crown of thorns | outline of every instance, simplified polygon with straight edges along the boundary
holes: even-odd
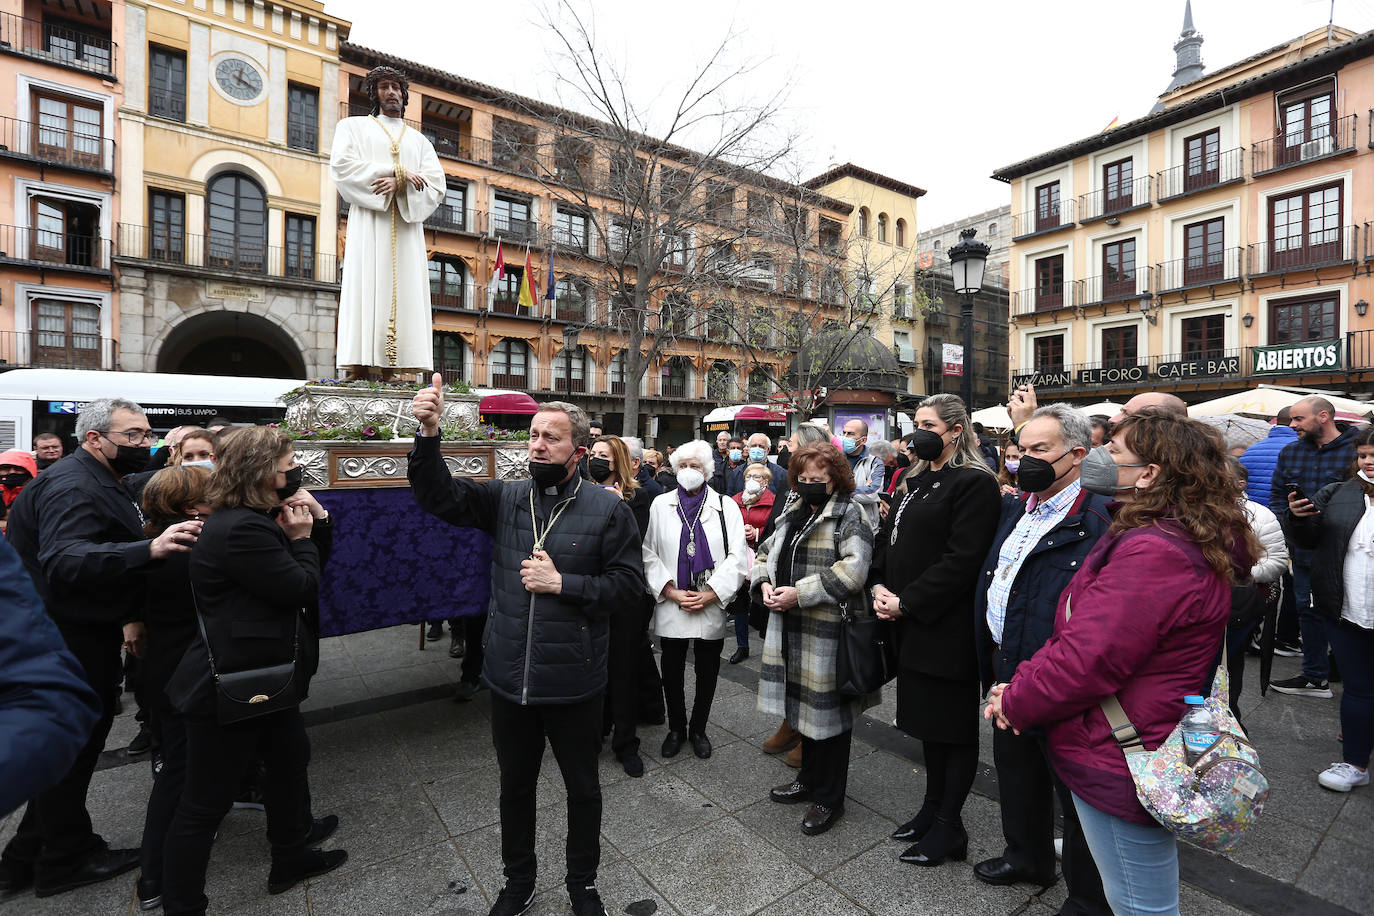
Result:
[[[409,94],[409,80],[405,73],[395,68],[387,66],[378,66],[367,74],[362,87],[365,94],[373,104],[373,115],[380,110],[378,91],[378,87],[381,82],[388,80],[396,82],[401,88],[403,96],[403,107],[408,106]]]

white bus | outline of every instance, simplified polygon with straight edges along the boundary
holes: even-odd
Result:
[[[57,369],[16,369],[0,374],[0,451],[12,448],[30,450],[35,434],[52,432],[62,437],[69,453],[75,445],[74,431],[77,412],[90,401],[102,397],[125,397],[143,406],[151,426],[160,433],[180,425],[205,424],[217,415],[236,423],[279,422],[285,415],[281,395],[304,384],[303,380]]]

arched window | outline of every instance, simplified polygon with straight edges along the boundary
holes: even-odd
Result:
[[[434,370],[442,374],[446,383],[467,379],[467,347],[460,334],[449,332],[435,332],[433,336],[434,358]]]
[[[266,270],[267,216],[266,196],[261,186],[252,178],[242,173],[230,171],[217,175],[208,183],[206,203],[206,265],[234,270],[261,273]]]
[[[987,235],[990,237],[995,236],[997,232],[998,226],[997,222],[992,222],[988,224],[987,231]]]
[[[933,242],[933,250],[938,251],[942,250],[942,241],[938,239]]]
[[[907,247],[906,236],[906,224],[904,219],[898,218],[895,225],[895,244],[902,247]]]
[[[865,207],[861,207],[858,214],[858,232],[860,237],[867,238],[869,235],[869,210]]]
[[[525,390],[528,386],[529,347],[523,340],[507,339],[500,342],[492,352],[490,370],[490,383],[492,387]]]
[[[887,213],[879,213],[877,220],[877,238],[879,242],[886,243],[888,240],[888,227],[889,219]]]

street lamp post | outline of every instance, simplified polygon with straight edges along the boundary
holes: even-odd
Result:
[[[961,307],[961,332],[963,355],[961,386],[961,395],[968,413],[973,413],[973,373],[974,367],[973,350],[974,344],[973,323],[974,297],[981,289],[987,257],[990,250],[989,246],[974,239],[977,229],[969,228],[961,231],[959,242],[948,249],[954,291],[963,297]]]
[[[565,383],[566,393],[570,399],[572,389],[571,380],[572,352],[576,347],[580,332],[580,328],[568,323],[563,329],[562,333],[564,340]]]

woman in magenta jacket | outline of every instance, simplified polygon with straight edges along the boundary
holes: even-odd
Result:
[[[1178,913],[1178,864],[1174,838],[1140,806],[1124,757],[1098,704],[1114,693],[1151,751],[1163,743],[1185,712],[1184,698],[1209,684],[1229,614],[1231,579],[1245,577],[1260,550],[1238,501],[1223,442],[1210,428],[1184,418],[1146,413],[1128,417],[1115,427],[1110,443],[1092,452],[1083,463],[1082,486],[1105,495],[1115,490],[1114,521],[1059,600],[1054,634],[1040,651],[1019,667],[1010,684],[993,686],[986,714],[1002,728],[1046,727],[1053,769],[1072,792],[1084,832],[1102,875],[1104,890],[1115,914]]]

